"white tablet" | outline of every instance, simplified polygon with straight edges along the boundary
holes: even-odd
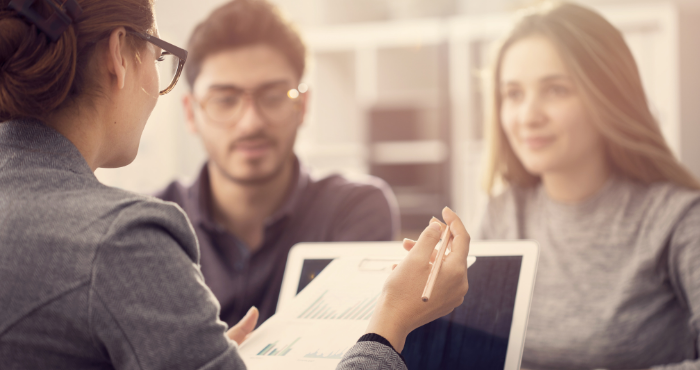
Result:
[[[463,304],[446,316],[413,331],[408,337],[402,353],[409,368],[418,369],[442,369],[518,370],[520,366],[530,305],[535,279],[538,257],[538,245],[533,241],[471,241],[469,257],[469,290]],[[402,247],[400,242],[345,242],[341,243],[301,243],[294,246],[289,253],[278,304],[278,311],[299,292],[335,258],[347,256],[366,257],[365,268],[385,268],[393,261],[399,262],[407,253]]]

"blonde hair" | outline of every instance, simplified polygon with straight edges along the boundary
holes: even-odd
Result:
[[[529,36],[542,35],[553,43],[561,55],[580,91],[594,124],[603,139],[607,157],[614,171],[635,180],[645,183],[667,181],[690,189],[700,189],[700,184],[687,169],[682,166],[671,152],[648,105],[636,63],[621,33],[598,13],[578,5],[562,2],[549,2],[529,9],[500,44],[495,55],[488,88],[489,92],[486,125],[486,132],[489,145],[483,186],[490,195],[498,185],[526,187],[538,184],[541,178],[528,172],[516,155],[507,140],[500,121],[501,98],[500,87],[500,73],[503,56],[511,45]]]

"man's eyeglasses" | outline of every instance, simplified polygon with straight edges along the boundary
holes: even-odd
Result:
[[[307,92],[308,88],[306,84],[301,84],[294,88],[287,83],[283,82],[263,86],[253,90],[245,90],[230,86],[212,87],[201,101],[197,102],[209,121],[221,126],[228,126],[236,124],[243,116],[249,104],[253,104],[259,114],[269,123],[275,125],[285,124],[293,120],[294,115],[299,113],[301,108],[302,95]]]
[[[153,44],[161,49],[161,54],[158,59],[159,81],[159,85],[160,95],[164,95],[172,91],[179,79],[188,55],[187,51],[158,38],[144,33],[134,32],[129,32],[140,38]]]

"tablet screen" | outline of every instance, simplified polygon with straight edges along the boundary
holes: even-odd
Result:
[[[478,257],[476,262],[469,269],[469,290],[463,303],[450,314],[415,330],[409,335],[402,353],[409,369],[439,369],[443,370],[460,369],[500,370],[504,369],[522,260],[522,256],[500,256],[496,257]]]
[[[505,365],[508,342],[511,327],[522,260],[522,256],[481,256],[469,269],[469,290],[462,305],[456,308],[452,313],[413,331],[408,337],[402,353],[409,369],[438,369],[442,370],[463,369],[503,370]],[[333,259],[306,259],[303,265],[297,293],[301,290],[330,263]]]
[[[303,290],[321,271],[333,261],[333,259],[304,259],[302,269],[298,286],[297,290],[297,294]]]

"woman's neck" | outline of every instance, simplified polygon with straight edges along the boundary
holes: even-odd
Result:
[[[600,158],[592,158],[576,165],[563,170],[547,172],[542,175],[542,182],[547,195],[552,199],[559,202],[573,204],[579,203],[585,200],[600,190],[611,176],[612,171],[606,157],[601,155]]]
[[[75,114],[74,110],[70,109],[65,109],[44,119],[45,123],[57,131],[69,140],[80,152],[93,172],[99,167],[103,161],[101,157],[101,149],[105,135],[102,125],[98,125],[101,120],[97,117],[97,113],[92,114],[88,114],[88,109],[83,110],[83,114]]]

